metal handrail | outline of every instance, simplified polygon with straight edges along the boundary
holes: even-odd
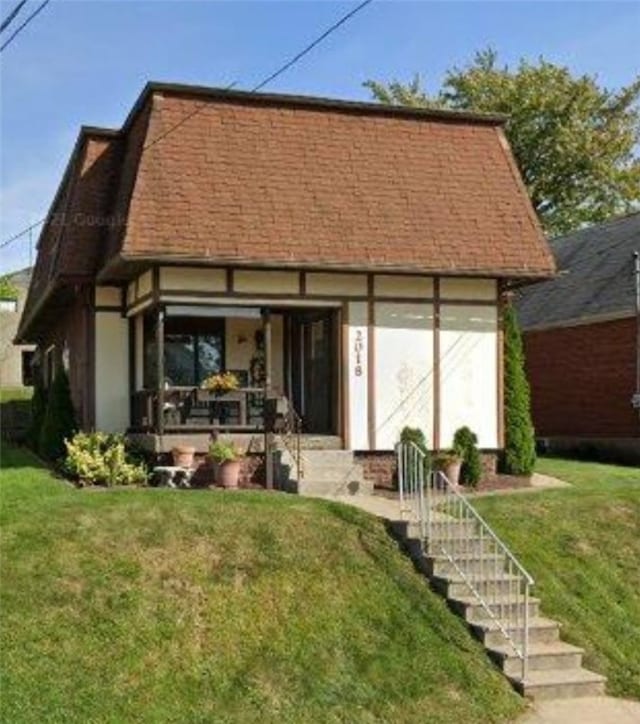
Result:
[[[522,680],[526,678],[529,649],[529,618],[530,590],[534,583],[533,578],[486,521],[466,498],[441,471],[434,472],[427,468],[425,454],[415,443],[407,442],[396,445],[400,504],[403,517],[408,514],[419,524],[422,541],[427,545],[430,552],[437,551],[443,555],[467,587],[484,612],[494,623],[521,662]]]

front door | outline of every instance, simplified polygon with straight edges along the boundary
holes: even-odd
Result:
[[[304,432],[315,434],[334,434],[336,429],[335,398],[336,345],[335,340],[335,312],[331,310],[295,312],[290,318],[289,333],[290,395],[296,410],[302,419]]]

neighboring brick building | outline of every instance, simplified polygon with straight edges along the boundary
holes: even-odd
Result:
[[[640,410],[633,408],[632,399],[637,390],[638,324],[635,307],[634,252],[640,251],[640,211],[551,241],[559,272],[558,278],[526,289],[517,302],[520,321],[523,328],[528,373],[532,391],[532,407],[537,436],[554,450],[596,455],[603,458],[625,462],[640,462]]]

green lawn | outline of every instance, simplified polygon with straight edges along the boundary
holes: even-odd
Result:
[[[0,388],[0,403],[21,400],[30,400],[33,394],[33,387],[20,387],[14,388],[8,387],[6,388]]]
[[[148,490],[77,491],[54,479],[25,452],[5,448],[0,472],[2,565],[0,652],[2,667],[0,720],[8,722],[301,722],[513,722],[523,705],[460,622],[428,588],[385,532],[382,523],[351,508],[275,493]]]
[[[575,488],[508,496],[490,496],[474,501],[481,512],[516,553],[536,579],[536,594],[542,598],[543,613],[563,622],[563,638],[586,649],[585,665],[609,677],[608,693],[640,699],[640,469],[548,458],[538,461],[538,471],[556,476],[574,484]]]

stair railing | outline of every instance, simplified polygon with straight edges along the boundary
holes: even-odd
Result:
[[[396,447],[400,504],[403,517],[418,523],[423,544],[429,554],[443,556],[462,580],[487,617],[492,621],[521,662],[522,681],[526,678],[529,652],[530,595],[534,580],[510,550],[457,487],[451,483],[442,471],[429,471],[425,454],[413,443],[400,443]]]

